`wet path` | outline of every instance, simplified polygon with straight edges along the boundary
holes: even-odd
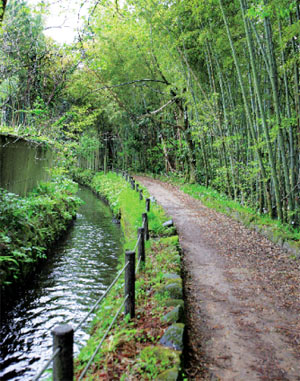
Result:
[[[32,283],[16,297],[15,304],[7,311],[2,311],[0,337],[1,335],[1,363],[0,380],[30,380],[35,375],[52,353],[52,343],[51,330],[58,324],[69,323],[74,327],[86,314],[90,308],[104,291],[114,278],[121,249],[121,232],[118,226],[113,221],[113,217],[109,208],[90,191],[84,188],[79,191],[79,196],[86,203],[80,207],[75,223],[53,251],[51,257],[38,273],[34,275]],[[87,330],[89,325],[87,321],[84,326],[75,333],[75,353],[84,344],[88,338]]]

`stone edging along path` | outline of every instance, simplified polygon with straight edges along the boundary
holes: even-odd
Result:
[[[280,237],[276,235],[273,231],[271,227],[270,228],[258,226],[254,223],[248,221],[249,217],[237,211],[232,210],[228,212],[228,216],[235,220],[244,224],[250,228],[258,233],[262,234],[264,236],[269,240],[275,244],[279,246],[284,250],[295,256],[296,258],[300,258],[300,249],[299,244],[290,241],[284,240]]]
[[[300,265],[298,260],[292,259],[288,253],[272,243],[259,233],[246,228],[240,223],[226,216],[204,206],[198,201],[180,191],[176,187],[144,177],[136,177],[139,183],[146,187],[150,193],[173,219],[179,234],[185,272],[184,291],[186,299],[187,335],[186,371],[190,380],[220,380],[224,381],[287,380],[295,381],[300,380]]]

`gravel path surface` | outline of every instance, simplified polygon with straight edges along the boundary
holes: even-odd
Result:
[[[261,235],[246,228],[241,224],[204,206],[198,201],[183,193],[174,186],[144,177],[136,177],[137,181],[147,187],[150,193],[173,219],[179,234],[181,246],[183,250],[183,262],[185,274],[185,293],[187,308],[187,331],[186,370],[190,380],[232,380],[237,381],[276,380],[300,380],[300,263],[290,258],[288,254]]]

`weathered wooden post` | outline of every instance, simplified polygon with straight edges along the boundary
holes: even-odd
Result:
[[[134,318],[135,314],[135,252],[133,251],[126,251],[125,254],[125,263],[128,264],[125,270],[125,297],[128,295],[127,299],[125,303],[125,315],[130,314],[130,318]]]
[[[131,180],[131,186],[134,191],[135,188],[135,181],[133,180]]]
[[[137,182],[136,187],[136,191],[139,192],[139,184]]]
[[[146,212],[149,212],[150,210],[150,198],[147,198],[146,201]]]
[[[144,242],[145,234],[145,230],[142,226],[142,228],[138,228],[138,237],[139,241],[138,248],[138,260],[139,258],[141,262],[141,266],[144,266],[145,262],[145,240]]]
[[[144,190],[140,189],[139,198],[139,200],[143,200],[143,191]]]
[[[53,353],[59,348],[60,350],[53,360],[53,381],[73,381],[74,372],[73,367],[73,350],[74,332],[72,326],[65,324],[55,327],[52,332],[53,340]]]
[[[149,240],[149,234],[148,221],[148,217],[147,213],[143,213],[142,216],[143,221],[144,219],[144,226],[145,232],[144,230],[145,235],[145,239],[148,240]]]

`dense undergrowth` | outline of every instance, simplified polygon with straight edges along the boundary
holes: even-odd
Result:
[[[163,181],[179,186],[183,192],[199,200],[205,205],[242,222],[248,227],[254,228],[268,236],[268,238],[277,243],[282,244],[285,242],[289,243],[295,250],[300,251],[300,228],[289,224],[282,223],[278,220],[274,220],[268,214],[260,214],[254,209],[231,199],[226,195],[215,190],[209,187],[206,187],[199,184],[187,184],[182,177],[172,175],[170,176],[154,176]]]
[[[57,170],[53,175],[51,181],[42,183],[24,198],[1,189],[0,190],[0,278],[1,286],[7,289],[11,285],[25,279],[26,277],[40,260],[47,258],[47,250],[59,236],[67,227],[76,214],[76,210],[80,202],[76,196],[77,188],[77,184],[65,177],[61,171]]]
[[[137,273],[136,286],[136,317],[130,321],[128,316],[121,316],[113,327],[103,346],[98,353],[85,379],[118,380],[143,380],[166,379],[164,375],[180,367],[180,352],[160,345],[159,341],[170,323],[162,321],[162,317],[178,302],[172,302],[168,293],[161,290],[166,281],[166,273],[180,274],[180,260],[178,236],[174,235],[174,229],[161,226],[168,218],[157,204],[152,204],[151,210],[148,214],[151,239],[146,244],[146,265]],[[126,249],[133,250],[137,237],[137,230],[142,224],[142,214],[145,210],[145,201],[141,201],[137,192],[133,191],[123,178],[113,173],[93,175],[91,171],[76,171],[76,179],[88,185],[99,194],[107,199],[115,215],[121,219],[121,224],[123,229]],[[91,336],[87,344],[81,351],[76,362],[76,375],[79,376],[94,352],[96,348],[122,302],[124,295],[123,277],[119,281],[101,306],[92,324]],[[120,258],[120,268],[124,263],[124,258]],[[147,190],[143,193],[147,195]]]

